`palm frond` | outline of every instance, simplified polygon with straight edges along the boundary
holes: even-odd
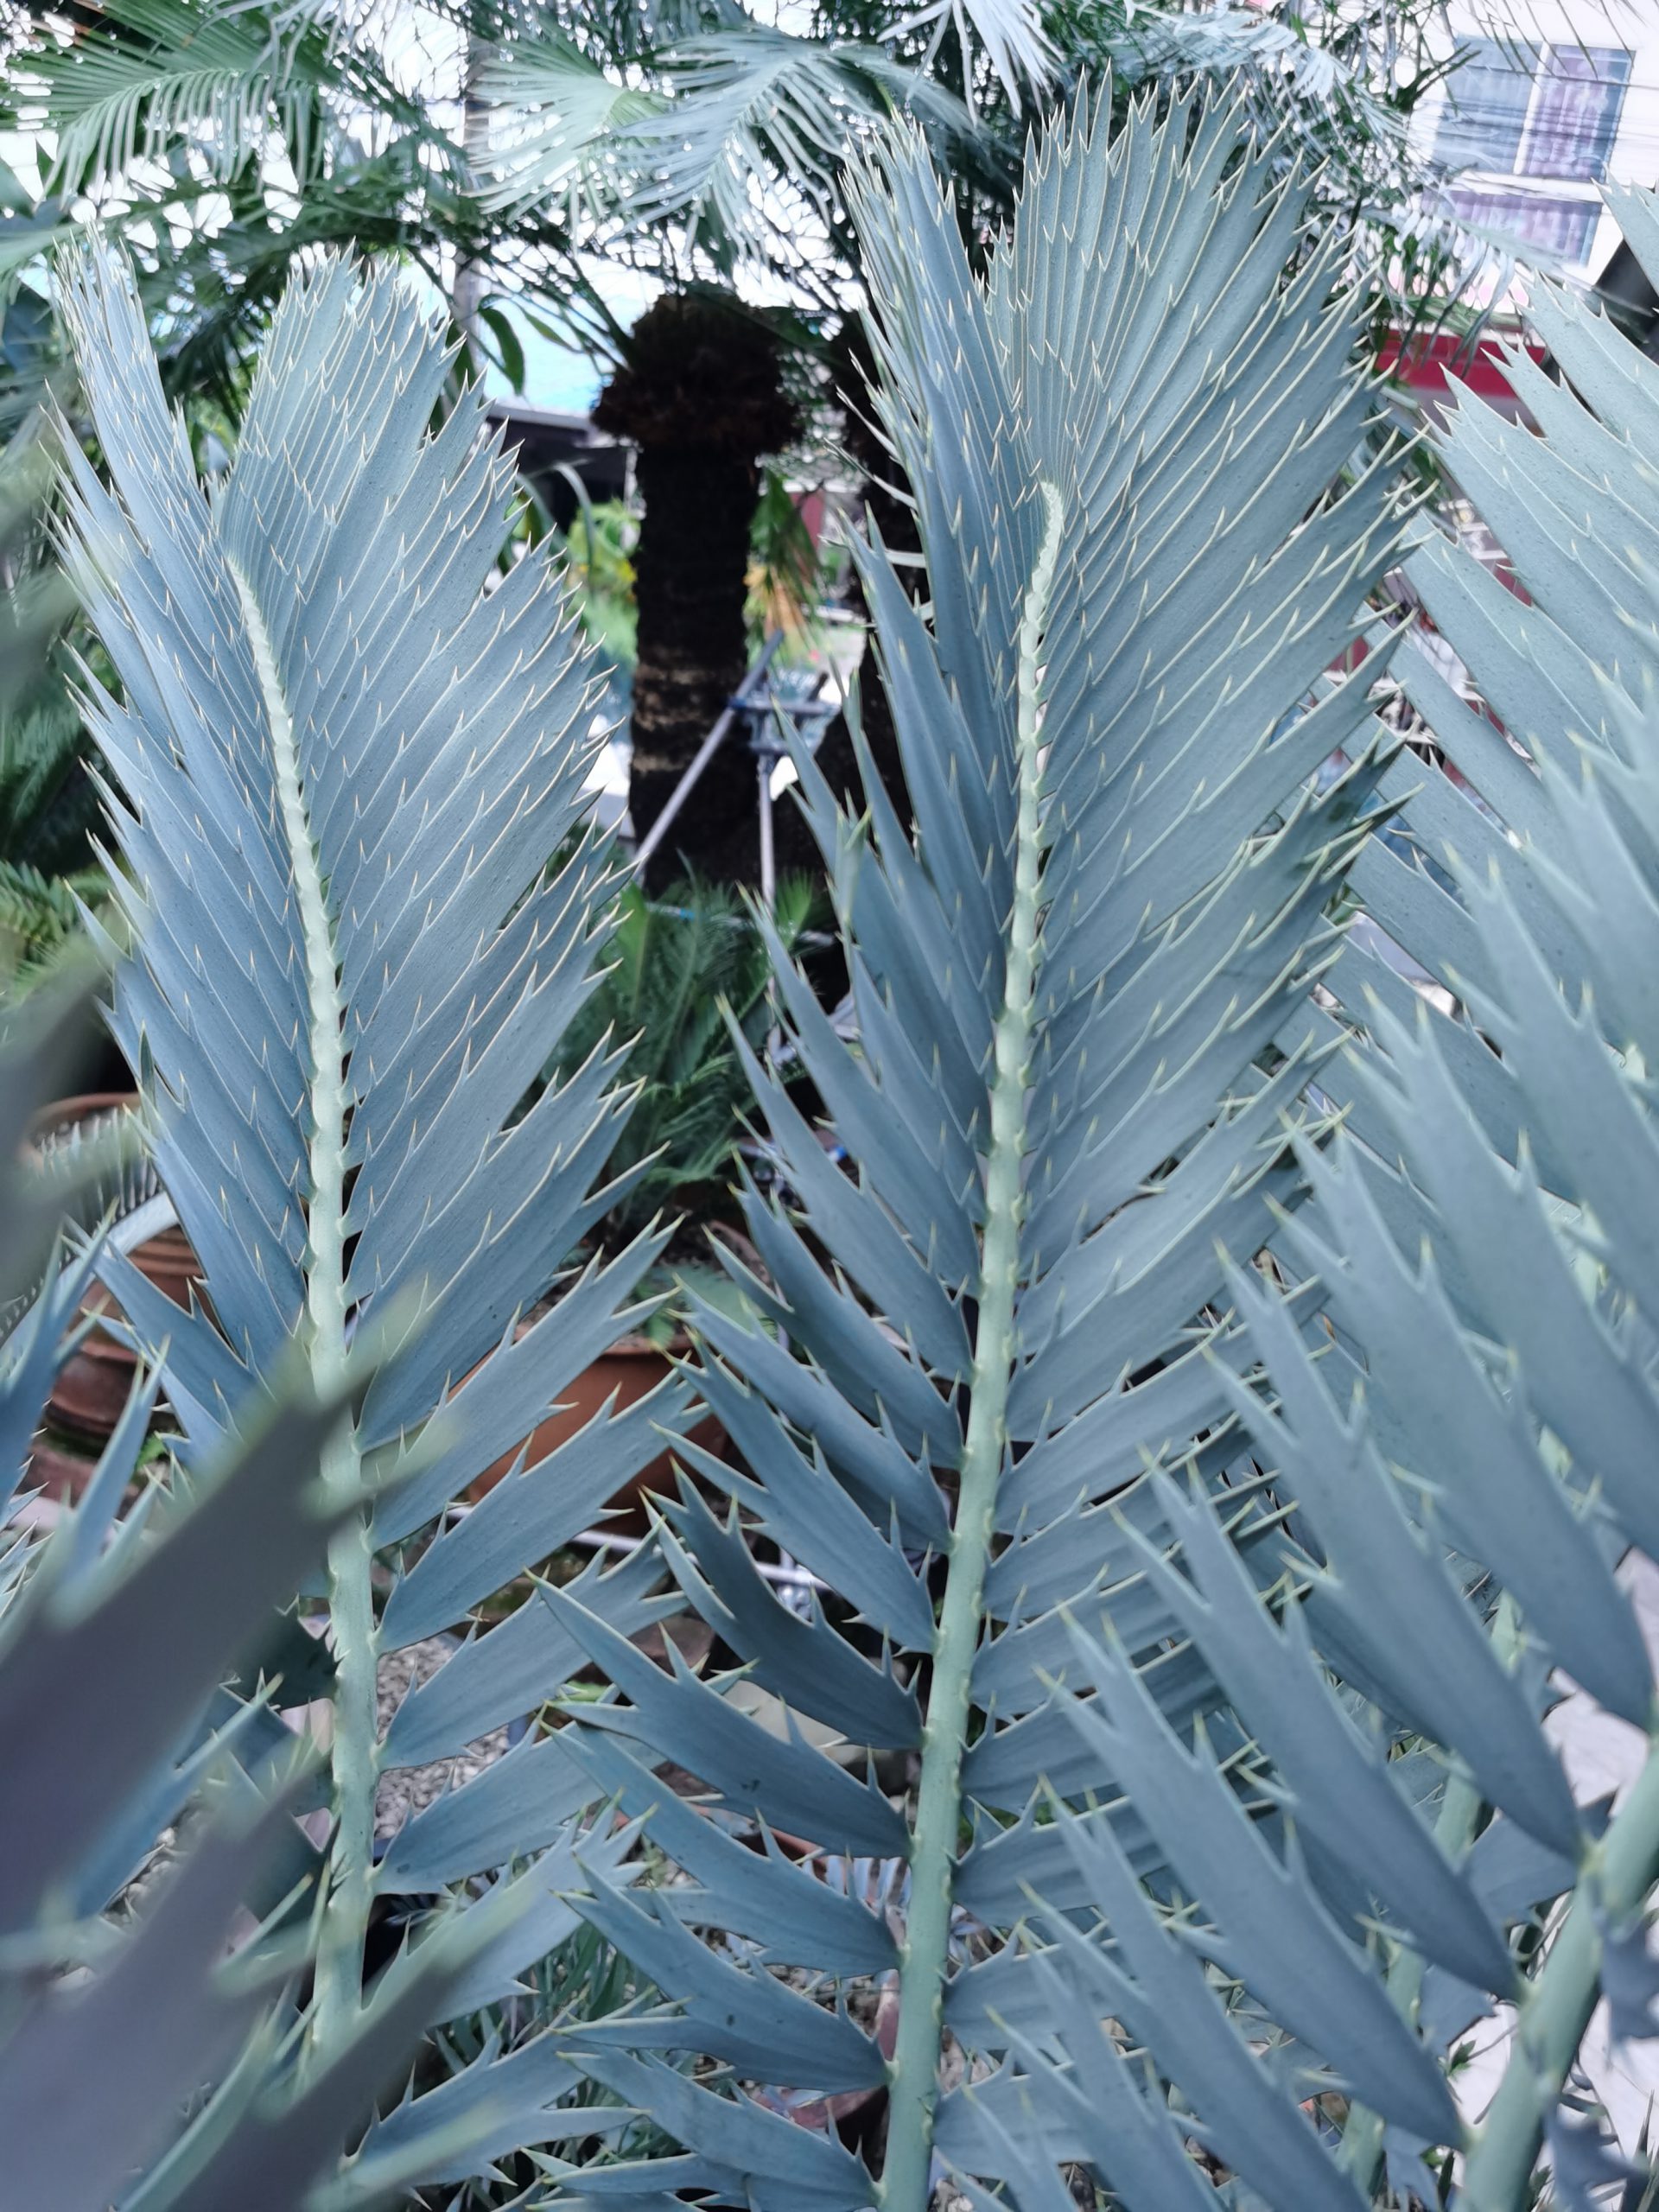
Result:
[[[738,34],[714,35],[687,41],[664,60],[672,95],[659,117],[634,123],[626,151],[636,168],[632,202],[642,220],[682,216],[693,239],[706,226],[728,238],[748,227],[752,196],[781,178],[795,189],[809,191],[843,161],[854,132],[882,111],[834,46],[754,26]]]
[[[1218,79],[1243,80],[1250,86],[1268,117],[1313,132],[1336,120],[1381,150],[1404,139],[1404,121],[1359,72],[1306,34],[1300,26],[1252,10],[1211,7],[1194,12],[1136,9],[1113,42],[1115,61],[1129,83],[1192,72]]]
[[[22,62],[25,90],[36,92],[57,142],[51,181],[55,190],[68,195],[101,190],[181,143],[194,146],[221,180],[268,154],[273,128],[280,128],[293,147],[300,175],[308,169],[308,141],[316,94],[340,79],[325,44],[308,24],[297,37],[277,35],[258,11],[203,4],[201,0],[118,0],[93,29],[83,26],[67,40],[47,30]]]
[[[931,25],[936,41],[947,23],[955,29],[964,56],[970,54],[976,43],[982,48],[992,70],[1017,105],[1025,91],[1038,91],[1052,81],[1057,65],[1057,52],[1045,24],[1043,10],[1032,0],[930,0],[921,8],[906,12],[893,27],[895,34]]]
[[[510,207],[563,197],[598,219],[643,227],[671,220],[684,225],[688,247],[702,241],[727,259],[752,251],[762,201],[781,194],[819,207],[880,120],[907,105],[935,124],[967,134],[972,123],[963,105],[923,73],[906,67],[879,48],[810,37],[746,21],[741,28],[686,37],[654,54],[650,89],[618,82],[590,57],[561,43],[516,42],[500,51],[484,80],[507,118],[496,161],[498,202]]]
[[[514,42],[496,53],[479,72],[479,92],[495,109],[491,156],[495,203],[508,207],[560,201],[602,220],[616,201],[617,135],[657,114],[664,105],[659,92],[616,80],[594,57],[562,38]]]

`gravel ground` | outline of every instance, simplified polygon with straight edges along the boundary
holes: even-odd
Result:
[[[377,1796],[376,1833],[378,1840],[391,1837],[414,1814],[503,1757],[508,1747],[508,1731],[505,1726],[483,1738],[455,1757],[416,1768],[393,1770],[381,1778]],[[383,1732],[409,1688],[432,1677],[455,1648],[447,1637],[434,1637],[407,1647],[380,1659],[378,1673],[378,1720]]]
[[[508,1730],[505,1726],[478,1740],[456,1757],[417,1768],[393,1770],[382,1777],[377,1796],[376,1835],[383,1840],[397,1832],[409,1818],[450,1789],[460,1785],[502,1757],[509,1747]],[[397,1707],[412,1687],[431,1679],[456,1648],[452,1639],[436,1636],[382,1657],[378,1669],[378,1719],[383,1734]],[[677,1646],[695,1666],[705,1656],[713,1638],[702,1622],[677,1617],[670,1624]],[[660,1664],[664,1659],[661,1627],[655,1627],[634,1640]]]

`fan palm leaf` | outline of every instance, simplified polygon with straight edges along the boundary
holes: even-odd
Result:
[[[318,95],[342,86],[346,73],[314,29],[281,36],[257,12],[204,10],[182,0],[120,0],[94,29],[82,29],[73,39],[40,38],[22,59],[22,91],[39,99],[56,143],[50,183],[66,196],[100,190],[130,175],[137,164],[162,161],[181,142],[197,147],[221,181],[268,154],[272,128],[281,129],[302,177],[310,169],[309,139],[316,124]]]
[[[747,21],[741,27],[681,38],[653,56],[650,89],[608,76],[601,59],[560,42],[516,41],[499,49],[480,82],[500,112],[499,143],[493,154],[498,204],[517,206],[566,198],[603,226],[683,225],[688,248],[700,242],[727,258],[744,251],[766,200],[782,192],[822,208],[855,152],[883,119],[906,105],[939,129],[965,137],[973,128],[967,107],[942,86],[876,46],[809,37]]]

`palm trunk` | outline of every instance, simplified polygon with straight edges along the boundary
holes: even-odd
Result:
[[[639,652],[633,683],[631,810],[636,835],[643,837],[664,810],[692,755],[742,680],[747,658],[745,609],[750,531],[760,480],[755,463],[715,448],[641,448],[637,474],[645,512],[635,558]],[[690,868],[712,879],[753,880],[759,845],[754,761],[739,727],[712,760],[673,821],[651,871],[659,883]]]
[[[745,607],[750,536],[763,456],[780,450],[797,433],[798,416],[782,386],[777,339],[757,317],[723,295],[687,294],[663,298],[635,326],[625,359],[595,410],[595,423],[635,443],[645,513],[634,559],[639,622],[632,724],[633,761],[630,807],[636,835],[643,837],[658,817],[698,748],[742,679],[747,658]],[[674,821],[649,873],[656,887],[690,868],[711,880],[753,880],[759,870],[755,765],[738,729],[713,760]]]
[[[474,33],[468,32],[462,86],[462,149],[467,161],[469,185],[476,188],[489,147],[490,119],[488,105],[477,92],[480,77],[491,50],[487,42]],[[475,354],[479,340],[479,311],[486,292],[487,264],[462,257],[457,261],[451,308],[453,323]]]

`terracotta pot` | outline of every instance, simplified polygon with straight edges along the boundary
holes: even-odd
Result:
[[[98,1458],[65,1449],[65,1442],[54,1441],[42,1434],[35,1438],[30,1451],[26,1481],[29,1487],[38,1490],[44,1497],[67,1503],[78,1498],[90,1482],[98,1465]]]
[[[80,1435],[100,1440],[111,1434],[131,1389],[137,1364],[133,1351],[102,1328],[93,1327],[65,1361],[54,1384],[48,1405],[54,1422]],[[183,1232],[175,1226],[135,1249],[130,1255],[135,1266],[174,1303],[188,1309],[191,1287],[203,1281],[200,1265]],[[66,1099],[47,1108],[35,1120],[33,1134],[37,1137],[132,1109],[137,1102],[130,1093],[94,1093]],[[101,1284],[94,1283],[82,1300],[82,1313],[120,1315],[120,1307]]]
[[[624,1411],[644,1397],[670,1374],[671,1360],[690,1350],[689,1340],[677,1338],[665,1350],[641,1335],[621,1338],[558,1394],[564,1410],[537,1425],[531,1435],[525,1464],[540,1462],[596,1414],[614,1393],[616,1412]],[[671,1452],[666,1449],[646,1464],[606,1503],[613,1509],[607,1525],[645,1524],[644,1492],[673,1492]],[[509,1472],[517,1453],[508,1452],[482,1472],[468,1488],[467,1496],[476,1501]],[[726,1441],[725,1432],[715,1417],[707,1416],[690,1431],[690,1440],[711,1452],[718,1452]],[[531,1325],[524,1324],[518,1332],[522,1337]]]
[[[53,1102],[40,1109],[30,1124],[30,1139],[37,1144],[42,1140],[100,1118],[111,1120],[124,1113],[137,1110],[137,1095],[129,1090],[82,1093]]]

